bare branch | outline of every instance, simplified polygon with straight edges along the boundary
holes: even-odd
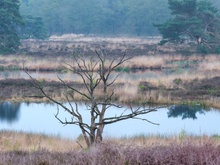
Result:
[[[92,98],[90,97],[84,93],[81,92],[75,88],[74,88],[69,85],[59,77],[57,78],[67,87],[72,90],[85,97],[89,100]]]
[[[70,124],[79,126],[88,147],[96,142],[94,141],[101,142],[103,130],[106,125],[129,119],[137,119],[149,122],[149,123],[156,124],[144,118],[140,118],[140,116],[154,111],[159,107],[149,108],[133,108],[131,105],[127,108],[123,110],[121,114],[114,116],[109,117],[105,117],[105,113],[111,107],[122,108],[123,106],[117,104],[112,102],[114,95],[114,90],[109,87],[114,84],[120,73],[112,79],[110,79],[111,73],[119,66],[123,63],[132,58],[125,58],[125,52],[119,60],[113,59],[108,63],[105,62],[106,53],[102,51],[96,51],[96,58],[92,57],[87,61],[81,58],[75,58],[77,68],[67,62],[63,62],[64,66],[82,79],[82,86],[87,91],[85,92],[67,83],[58,76],[58,80],[62,83],[67,90],[66,94],[64,94],[67,104],[61,102],[56,100],[45,92],[42,85],[36,80],[27,72],[26,72],[32,80],[33,86],[41,91],[44,96],[57,105],[57,112],[54,117],[61,123],[65,125]],[[74,100],[74,92],[84,97],[89,101],[89,105],[85,102],[86,110],[90,112],[90,123],[88,124],[83,121],[84,117],[80,111],[77,103],[75,101],[75,108],[71,101]],[[70,119],[61,119],[59,116],[59,109],[60,107],[72,115]],[[97,90],[102,90],[102,99],[100,96],[96,96]],[[67,91],[71,89],[71,94]]]
[[[36,81],[38,80],[34,79],[25,69],[25,73],[33,80],[32,84],[35,88],[39,89],[44,96],[54,103],[55,103],[62,107],[63,109],[68,111],[69,109],[60,102],[56,100],[53,99],[53,98],[46,94],[44,90],[43,91],[43,87],[39,84],[40,83]]]
[[[110,124],[124,120],[131,119],[141,115],[156,111],[158,110],[155,108],[153,109],[146,109],[134,111],[128,114],[124,115],[124,112],[119,116],[112,117],[106,118],[103,119],[103,122],[99,123],[95,123],[98,125],[105,125]],[[143,119],[144,121],[148,121],[149,120]]]
[[[74,120],[70,121],[67,121],[65,118],[65,121],[62,120],[58,117],[59,113],[59,107],[57,110],[57,114],[56,112],[55,117],[61,124],[65,125],[69,125],[67,124],[72,125],[77,125],[83,128],[80,129],[84,128],[83,129],[84,131],[89,134],[89,133],[90,132],[85,129],[86,127],[89,131],[89,128],[90,128],[88,124],[82,122],[77,120],[78,121],[72,121]]]
[[[161,125],[159,123],[155,123],[149,120],[143,118],[142,118],[135,117],[131,119],[134,119],[146,121],[149,123],[156,125]]]

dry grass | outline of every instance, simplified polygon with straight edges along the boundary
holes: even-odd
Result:
[[[23,151],[32,152],[44,149],[51,152],[67,152],[75,150],[81,150],[82,145],[85,149],[86,147],[84,141],[80,135],[76,140],[64,139],[57,137],[49,136],[41,134],[36,134],[19,132],[5,131],[0,131],[0,152],[13,151]],[[165,146],[169,146],[175,143],[179,145],[189,142],[196,146],[203,145],[210,143],[216,146],[220,145],[220,139],[218,136],[212,137],[204,135],[200,136],[191,136],[180,132],[180,134],[178,135],[163,136],[159,135],[142,135],[130,137],[115,138],[111,137],[106,137],[103,143],[106,144],[116,144],[120,146],[125,146],[148,147]]]
[[[211,55],[213,54],[206,56],[205,55],[199,64],[198,66],[198,70],[201,71],[219,71],[220,69],[220,56],[218,55]]]
[[[159,41],[159,37],[139,38],[117,37],[107,38],[91,36],[76,35],[72,34],[74,35],[53,36],[52,35],[48,41],[28,40],[24,40],[22,41],[22,45],[20,47],[21,54],[29,54],[27,53],[35,54],[39,55],[39,54],[43,55],[48,54],[54,56],[58,55],[59,56],[75,54],[82,54],[80,55],[87,54],[91,55],[95,52],[93,51],[100,49],[100,46],[101,47],[108,51],[113,52],[117,53],[114,55],[118,56],[121,52],[125,52],[129,50],[128,54],[131,54],[136,55],[131,52],[134,50],[137,52],[145,52],[142,50],[147,50],[150,54],[154,54],[156,52],[153,50],[149,50],[145,48],[154,45],[153,48]],[[137,56],[141,54],[137,53]]]
[[[157,90],[149,90],[143,96],[139,90],[139,85],[141,81],[146,81],[157,87],[163,86],[172,90],[177,86],[174,82],[175,79],[180,79],[184,82],[188,82],[195,79],[213,78],[214,77],[219,76],[220,66],[220,56],[216,55],[210,55],[204,56],[196,54],[193,54],[189,56],[185,56],[175,53],[175,47],[172,48],[169,46],[162,47],[158,46],[154,53],[141,54],[146,51],[142,51],[139,55],[139,51],[134,52],[132,59],[127,61],[120,66],[125,69],[118,78],[116,82],[115,91],[115,97],[121,102],[127,102],[131,100],[135,101],[154,101],[162,103],[170,103],[171,101],[169,94],[164,95]],[[83,51],[90,50],[94,51],[99,44],[104,44],[106,49],[109,51],[119,49],[125,51],[129,47],[130,50],[136,50],[149,49],[145,46],[153,44],[160,38],[155,38],[151,40],[138,38],[104,38],[70,34],[72,35],[56,36],[51,36],[50,41],[34,42],[24,42],[34,51],[47,51],[53,48],[56,49],[75,49],[82,48],[82,55]],[[82,83],[81,79],[73,74],[63,66],[63,60],[76,69],[77,65],[72,55],[57,55],[45,56],[41,54],[38,56],[20,55],[0,56],[0,68],[5,67],[12,67],[19,69],[24,67],[30,70],[49,71],[58,70],[65,74],[61,75],[61,79],[68,82]],[[59,81],[56,74],[52,75],[47,75],[41,74],[36,75],[37,80],[42,81]],[[151,71],[146,71],[145,68],[158,69],[159,72],[151,75],[146,72],[153,72]],[[213,105],[216,105],[218,101],[216,97],[206,101]],[[159,54],[161,49],[166,49],[171,54]],[[60,93],[54,96],[57,98],[65,99],[64,94]],[[130,72],[135,68],[143,69],[144,72],[139,71],[135,73]],[[83,99],[80,95],[75,95],[75,100],[81,100]],[[84,55],[86,59],[85,61],[86,65],[90,63],[88,56]],[[19,99],[19,94],[16,94],[13,99]],[[118,59],[120,54],[118,54],[112,58]],[[101,96],[101,91],[97,91],[97,96]],[[119,72],[113,74],[114,78]],[[109,64],[109,58],[105,63]],[[98,69],[99,65],[94,69]],[[128,74],[124,72],[128,70]],[[118,86],[116,84],[124,84]],[[177,87],[181,89],[181,85]],[[65,41],[72,41],[70,42],[63,42]],[[114,54],[110,54],[111,57]]]
[[[79,149],[80,149],[80,145],[75,141],[66,139],[62,139],[58,137],[54,137],[41,134],[24,133],[20,132],[1,131],[0,134],[0,152],[10,151],[14,151],[19,150],[31,152],[36,151],[42,149],[46,149],[49,151],[65,152],[74,150]],[[79,142],[83,144],[82,140]]]
[[[117,139],[113,138],[107,138],[100,144],[95,145],[88,149],[81,149],[75,140],[67,140],[54,137],[50,137],[43,135],[28,134],[13,132],[6,132],[2,131],[0,134],[0,164],[42,164],[80,164],[84,165],[91,164],[100,164],[104,165],[113,164],[118,165],[125,164],[129,164],[133,165],[140,164],[195,164],[201,165],[206,164],[220,164],[219,154],[220,156],[220,140],[219,136],[207,137],[209,136],[191,136],[187,135],[183,132],[175,136],[147,136],[143,135],[134,137],[126,137]],[[82,146],[85,147],[85,144],[83,144],[82,139],[78,138]]]
[[[24,63],[24,67],[28,69],[29,70],[45,71],[56,70],[56,69],[59,70],[63,68],[61,64],[61,61],[55,60],[56,59],[51,60],[43,59],[29,59],[31,60],[26,60]],[[20,68],[22,68],[20,64],[19,67]]]
[[[124,63],[122,66],[130,68],[162,68],[169,59],[167,58],[165,58],[161,56],[136,56],[138,57],[134,57],[130,60]]]
[[[214,61],[208,62],[210,61],[204,62],[203,62],[199,65],[198,70],[202,70],[200,71],[204,70],[209,71],[219,71],[220,69],[220,60],[216,60],[218,61]]]
[[[156,69],[164,68],[168,68],[177,69],[181,67],[183,67],[178,63],[183,63],[182,65],[187,62],[190,63],[194,62],[194,64],[188,64],[193,66],[197,70],[201,72],[210,71],[214,71],[219,70],[220,66],[220,56],[214,55],[205,56],[205,57],[197,55],[188,56],[174,55],[163,55],[157,54],[155,55],[149,55],[135,56],[130,60],[127,61],[121,66],[129,69],[136,68],[158,68]],[[65,69],[63,65],[65,61],[66,62],[72,66],[72,67],[77,68],[76,62],[74,60],[71,56],[66,56],[60,57],[62,56],[46,57],[42,57],[23,55],[25,56],[19,55],[8,55],[7,57],[5,56],[0,56],[0,67],[5,67],[3,68],[12,67],[19,69],[21,69],[24,67],[30,70],[61,70]],[[85,64],[86,62],[86,64],[90,63],[89,58],[84,57],[86,58]],[[107,60],[106,62],[107,64],[111,61]]]
[[[115,88],[115,94],[118,99],[119,97],[118,101],[121,102],[132,102],[130,101],[137,102],[139,100],[139,96],[137,92],[138,90],[138,86],[132,86],[128,84],[125,85],[121,87]]]
[[[168,136],[158,135],[143,135],[131,137],[126,137],[118,139],[113,138],[109,139],[107,139],[107,142],[113,143],[117,144],[121,146],[131,146],[148,147],[165,146],[169,146],[173,144],[177,144],[180,145],[186,143],[190,143],[188,142],[194,143],[192,144],[196,146],[203,145],[209,143],[211,143],[217,146],[220,145],[220,139],[219,137],[213,138],[215,137],[210,137],[205,135],[199,136],[195,136],[184,134],[184,132],[180,132],[179,135],[172,135]]]
[[[30,70],[54,70],[62,68],[61,62],[62,62],[61,60],[55,57],[53,58],[45,58],[26,56],[21,56],[11,55],[7,55],[7,57],[5,56],[0,56],[0,66],[1,68],[10,69],[16,69],[20,70],[21,69],[26,68]]]
[[[161,146],[145,148],[146,147],[124,146],[119,146],[116,144],[103,144],[95,146],[91,148],[87,151],[74,151],[65,153],[55,152],[49,152],[46,150],[42,150],[35,152],[21,152],[23,151],[8,152],[0,154],[0,164],[14,164],[18,165],[29,164],[38,164],[42,165],[57,164],[89,165],[87,164],[106,165],[112,164],[116,165],[129,164],[129,165],[146,164],[160,165],[163,164],[194,164],[198,165],[211,164],[220,164],[220,153],[219,146],[213,146],[213,144],[209,143],[203,145],[195,146],[192,142],[188,142],[180,145],[174,143],[170,146]]]
[[[123,89],[121,87],[121,90],[119,88],[119,91],[125,91],[125,92],[134,93],[134,91],[137,91],[137,88],[140,82],[142,81],[146,81],[157,87],[162,85],[168,88],[173,88],[175,85],[173,81],[180,78],[183,81],[190,81],[194,79],[198,79],[211,78],[219,75],[219,73],[210,71],[211,72],[206,72],[206,74],[203,73],[205,72],[198,72],[194,71],[188,72],[184,72],[179,74],[177,73],[169,74],[165,74],[161,72],[157,73],[157,72],[154,73],[151,71],[143,71],[145,72],[127,73],[129,74],[123,73],[125,74],[122,73],[116,81],[117,83],[121,83],[126,84]],[[151,75],[151,74],[153,73],[153,75],[152,76],[148,76]]]
[[[209,107],[213,107],[220,108],[220,103],[219,105],[220,101],[220,98],[218,97],[210,97],[209,99],[204,101],[206,105],[211,106]]]

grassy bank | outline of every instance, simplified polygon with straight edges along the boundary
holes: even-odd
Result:
[[[40,150],[46,150],[52,152],[61,152],[61,153],[73,151],[79,151],[87,149],[83,139],[81,135],[75,139],[67,139],[56,136],[51,136],[43,134],[38,134],[21,132],[13,131],[0,131],[0,152],[19,151],[34,152]],[[175,135],[150,135],[152,134],[146,135],[140,135],[128,137],[115,138],[111,137],[105,137],[103,143],[104,145],[113,144],[117,145],[121,147],[130,146],[144,148],[163,146],[169,146],[173,144],[180,145],[190,143],[196,146],[204,145],[209,143],[215,146],[220,146],[220,136],[218,135],[206,136],[208,135],[195,136],[191,134],[188,134],[184,131],[180,131],[180,133]]]
[[[207,137],[209,136],[202,136],[198,137],[194,136],[189,136],[181,134],[177,136],[172,136],[168,137],[164,136],[140,136],[127,138],[115,139],[110,138],[102,142],[102,144],[94,146],[89,149],[82,149],[78,143],[83,144],[83,142],[77,138],[78,142],[69,140],[62,139],[55,137],[50,137],[43,135],[39,135],[11,132],[4,132],[0,132],[0,163],[3,164],[83,164],[107,164],[130,164],[134,165],[139,164],[202,164],[220,164],[220,140],[219,136]]]
[[[220,93],[220,77],[214,77],[212,78],[185,80],[181,78],[177,78],[173,80],[170,84],[166,85],[162,81],[155,83],[145,80],[146,81],[141,80],[129,81],[125,79],[122,82],[122,79],[116,81],[112,88],[114,88],[115,92],[112,98],[114,102],[122,103],[123,104],[130,103],[143,104],[141,103],[172,104],[180,104],[184,103],[195,104],[201,104],[201,106],[211,106],[216,108],[220,107],[219,97]],[[49,101],[42,94],[42,93],[31,84],[31,80],[19,79],[8,79],[4,80],[0,80],[0,90],[2,91],[0,94],[1,99],[7,101],[14,101],[18,102],[22,101],[29,102],[45,102]],[[69,90],[61,83],[57,81],[53,81],[39,80],[39,83],[44,86],[44,90],[55,99],[65,101],[65,93],[74,91]],[[69,81],[68,84],[79,89],[83,92],[88,92],[83,87],[82,83],[79,82]],[[74,99],[69,101],[86,101],[86,98],[80,95],[74,94]],[[98,98],[102,96],[102,91],[100,88],[95,94]]]
[[[43,134],[24,133],[22,132],[4,131],[0,131],[0,152],[18,151],[33,152],[43,149],[53,152],[64,152],[71,151],[75,149],[76,150],[80,149],[80,147],[75,141],[66,139],[62,139],[59,137],[48,136]]]

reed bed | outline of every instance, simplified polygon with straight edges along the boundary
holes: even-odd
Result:
[[[139,55],[132,57],[132,59],[127,61],[120,66],[126,70],[139,69],[175,69],[175,70],[183,68],[191,67],[198,71],[202,72],[209,71],[218,71],[220,67],[220,56],[216,55],[209,55],[205,56],[197,55],[186,56],[180,55],[165,55],[159,54],[153,55],[149,55]],[[47,56],[43,57],[39,56],[21,55],[12,55],[4,56],[0,55],[0,69],[17,69],[19,70],[25,68],[29,70],[48,71],[65,70],[65,63],[70,64],[74,68],[78,67],[75,61],[74,56]],[[84,56],[80,56],[85,59],[86,64],[90,63],[90,57]],[[106,63],[110,63],[107,57]],[[119,56],[115,59],[119,58]]]

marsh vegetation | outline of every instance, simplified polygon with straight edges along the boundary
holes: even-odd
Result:
[[[62,94],[65,89],[59,82],[57,75],[61,76],[63,80],[80,88],[83,82],[61,64],[65,61],[71,62],[72,67],[77,68],[77,64],[74,62],[74,58],[80,55],[82,57],[89,60],[95,53],[94,50],[102,48],[108,56],[106,58],[106,63],[110,63],[113,58],[118,59],[121,55],[125,53],[127,57],[132,58],[132,60],[126,61],[119,67],[115,68],[115,75],[120,74],[114,85],[115,91],[115,100],[126,103],[130,101],[134,102],[170,103],[195,102],[205,104],[211,106],[219,107],[219,80],[220,56],[213,54],[205,55],[187,47],[171,45],[160,46],[156,44],[160,40],[151,38],[153,40],[136,38],[108,38],[104,41],[101,37],[68,36],[57,37],[51,37],[51,41],[23,41],[20,51],[17,55],[0,56],[0,67],[3,73],[7,71],[15,71],[14,76],[8,76],[5,81],[5,77],[1,77],[1,87],[3,91],[2,98],[4,100],[11,99],[15,101],[23,100],[28,101],[46,101],[46,99],[35,89],[28,85],[28,76],[21,72],[25,69],[32,73],[34,77],[45,85],[45,90],[49,91],[57,98],[64,99]],[[82,97],[76,95],[75,100],[82,100]],[[61,47],[67,47],[67,51],[65,52]],[[13,86],[13,90],[7,90],[10,86]],[[15,78],[16,73],[19,77]],[[66,39],[70,41],[65,42]]]

